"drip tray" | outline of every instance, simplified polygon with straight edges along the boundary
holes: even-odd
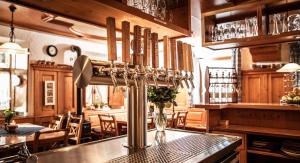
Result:
[[[237,140],[237,139],[219,136],[215,135],[210,135],[202,134],[200,135],[192,135],[188,136],[169,142],[155,146],[144,149],[138,152],[132,154],[119,157],[108,161],[110,163],[143,163],[147,162],[172,163],[184,162],[189,160],[200,155],[204,157],[199,159],[204,159],[214,154],[206,151],[216,148],[220,150],[231,144]]]

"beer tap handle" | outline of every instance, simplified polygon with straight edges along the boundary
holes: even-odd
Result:
[[[116,39],[116,34],[115,23],[115,19],[111,17],[108,17],[106,20],[107,31],[107,35],[108,53],[108,60],[111,61],[110,70],[110,74],[112,82],[114,87],[113,91],[114,93],[117,86],[117,82],[116,77],[117,73],[117,69],[114,64],[114,61],[117,60],[117,56]]]
[[[143,59],[141,52],[141,26],[135,25],[134,28],[134,44],[133,48],[134,54],[133,59],[134,65],[143,65]]]
[[[117,56],[116,39],[116,34],[115,23],[115,19],[111,17],[109,17],[106,19],[107,35],[107,39],[108,55],[108,59],[109,61],[113,61],[117,60]]]
[[[188,78],[192,87],[192,88],[196,88],[195,87],[193,80],[194,79],[193,72],[193,61],[192,50],[192,46],[190,45],[188,45],[188,56],[187,54],[188,58],[188,64],[189,62],[188,71],[190,72],[190,76]]]
[[[183,62],[183,45],[182,41],[177,41],[177,47],[178,61],[181,61],[179,62],[178,63],[178,69],[179,73],[177,75],[178,80],[179,78],[179,82],[182,88],[184,88],[183,84],[182,83],[183,78],[182,71],[184,67]]]
[[[150,50],[151,46],[150,48],[151,44],[150,40],[151,34],[151,29],[147,28],[145,29],[144,30],[144,38],[143,42],[144,40],[143,50],[144,54],[143,55],[143,64],[145,67],[150,65],[150,58],[151,54],[150,56],[151,48]]]
[[[185,72],[184,81],[188,89],[189,88],[190,88],[188,81],[188,75],[187,70],[188,66],[187,61],[187,51],[188,47],[186,43],[183,43],[182,48],[183,53],[182,54],[183,57],[181,58],[183,58],[182,63],[183,61],[182,65],[183,63],[183,69]]]
[[[165,81],[167,82],[167,86],[169,89],[170,85],[170,81],[168,69],[170,69],[170,49],[169,40],[168,36],[164,36],[163,38],[164,52],[164,60],[165,76]]]
[[[159,63],[158,48],[158,35],[157,33],[153,33],[151,34],[152,50],[152,67],[155,69],[159,67]]]
[[[125,63],[129,63],[131,62],[130,53],[130,23],[127,21],[123,21],[122,24],[122,61]]]
[[[128,70],[128,65],[131,61],[130,56],[130,23],[126,21],[123,21],[122,24],[122,60],[124,63],[123,78],[126,86],[129,86],[128,81],[128,74],[129,68]],[[127,90],[127,87],[126,88]]]

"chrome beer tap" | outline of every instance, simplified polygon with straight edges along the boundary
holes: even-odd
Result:
[[[152,78],[154,82],[156,88],[158,88],[158,80],[157,82],[159,75],[157,69],[155,69],[157,68],[153,69],[152,76]]]
[[[189,80],[192,87],[193,88],[195,88],[194,81],[193,83],[194,77],[192,72],[190,72],[190,76],[188,77],[188,81]]]
[[[128,85],[129,87],[128,80],[128,71],[129,71],[128,67],[128,63],[125,62],[123,70],[123,77],[125,84],[127,90]]]
[[[189,79],[188,73],[189,72],[185,71],[185,77],[184,75],[183,79],[188,89],[190,88],[188,81]]]
[[[133,71],[133,77],[134,83],[136,88],[138,88],[138,81],[140,69],[139,70],[139,65],[135,65],[135,69]]]
[[[170,77],[175,88],[177,89],[178,88],[176,76],[176,70],[173,70],[173,75],[171,76]]]
[[[110,65],[110,74],[112,81],[113,85],[114,89],[113,87],[113,91],[114,93],[117,87],[118,87],[117,83],[117,79],[116,78],[118,70],[117,69],[114,63],[114,61],[112,61]]]
[[[167,87],[170,88],[170,81],[172,77],[172,76],[169,75],[169,71],[167,67],[165,70],[165,80],[167,83]]]

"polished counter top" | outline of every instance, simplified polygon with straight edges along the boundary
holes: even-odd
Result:
[[[78,145],[41,153],[37,154],[39,163],[52,163],[56,162],[65,163],[88,163],[111,162],[173,162],[199,162],[204,161],[213,162],[217,161],[237,148],[241,143],[241,138],[237,137],[194,132],[179,130],[166,130],[165,133],[150,131],[147,134],[147,141],[153,145],[145,149],[142,149],[135,151],[130,150],[122,145],[127,142],[127,137],[124,136]]]
[[[226,104],[195,104],[194,107],[197,108],[204,108],[208,110],[211,109],[251,109],[268,110],[287,110],[296,111],[300,111],[300,106],[298,105],[279,104],[278,104],[260,103],[230,103]]]

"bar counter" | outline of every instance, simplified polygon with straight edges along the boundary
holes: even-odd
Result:
[[[229,103],[227,104],[197,104],[193,107],[197,108],[214,109],[250,109],[267,110],[289,110],[300,111],[300,106],[298,105],[279,104],[261,103]]]
[[[164,135],[162,132],[150,131],[147,134],[147,141],[153,145],[145,149],[135,150],[130,150],[122,145],[127,142],[127,137],[123,136],[100,141],[83,144],[75,146],[58,149],[37,154],[39,163],[52,163],[56,162],[65,163],[88,163],[111,162],[213,162],[223,160],[224,157],[229,158],[228,156],[233,154],[235,149],[241,144],[241,137],[211,134],[178,130],[166,130]]]

